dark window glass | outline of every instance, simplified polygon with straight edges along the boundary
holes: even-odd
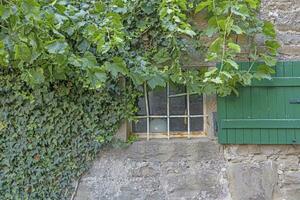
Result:
[[[132,131],[135,133],[146,133],[147,131],[147,120],[145,119],[139,119],[137,122],[133,122],[132,127]]]
[[[167,115],[167,100],[166,89],[164,88],[159,88],[148,92],[149,101],[150,115]]]
[[[170,118],[170,131],[187,131],[187,118]]]
[[[201,118],[196,117],[194,118],[190,118],[190,131],[203,131],[203,120],[202,116]]]
[[[199,95],[190,95],[190,115],[203,115],[203,97]]]
[[[150,132],[153,133],[166,133],[167,131],[167,121],[166,119],[156,118],[154,119],[150,119]]]
[[[186,93],[186,87],[182,85],[180,85],[170,84],[169,89],[170,96],[171,95]]]
[[[181,96],[179,97],[174,97],[170,98],[170,102],[169,100],[170,106],[169,104],[170,110],[170,115],[183,115],[187,114],[186,107],[187,103],[186,105],[187,100],[186,102],[186,96]]]
[[[146,110],[145,103],[145,99],[144,97],[140,97],[138,100],[138,110],[137,115],[140,116],[145,116],[147,115]]]

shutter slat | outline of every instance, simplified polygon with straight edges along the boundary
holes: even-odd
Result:
[[[226,119],[221,121],[222,125],[221,125],[223,129],[241,129],[246,128],[244,129],[254,128],[267,129],[272,128],[283,129],[287,129],[300,128],[300,119]]]

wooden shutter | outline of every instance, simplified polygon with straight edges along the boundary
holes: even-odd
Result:
[[[300,144],[300,62],[280,62],[275,66],[276,73],[272,80],[254,81],[250,87],[244,87],[239,89],[239,96],[218,97],[218,135],[219,143],[224,144]],[[250,64],[244,63],[244,67]]]

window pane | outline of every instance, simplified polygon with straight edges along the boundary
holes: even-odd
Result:
[[[159,88],[152,91],[148,92],[149,99],[150,115],[167,115],[167,103],[166,88]]]
[[[138,110],[137,115],[140,116],[145,116],[148,114],[146,114],[145,99],[144,97],[140,97],[138,100]]]
[[[201,117],[202,118],[198,117],[200,118],[196,117],[198,118],[190,118],[190,131],[203,131],[203,118]]]
[[[187,131],[187,118],[171,118],[170,121],[170,131]]]
[[[166,133],[167,131],[167,120],[165,119],[150,119],[150,132],[153,133]]]
[[[187,109],[186,104],[187,106],[186,101],[186,96],[181,96],[179,97],[174,97],[170,98],[170,115],[183,115],[187,114],[186,111],[186,107]]]
[[[203,97],[199,95],[190,95],[190,115],[203,115]]]
[[[132,127],[132,131],[135,133],[146,133],[147,131],[147,119],[139,119],[138,122],[133,122]]]
[[[169,90],[170,95],[179,94],[186,93],[186,87],[182,85],[177,85],[173,83],[170,83],[169,89],[170,87],[170,92]]]
[[[137,102],[138,109],[137,116],[145,116],[148,114],[146,113],[145,100],[144,95],[140,97],[139,98]],[[137,88],[139,92],[142,92],[140,93],[144,94],[144,91],[143,86],[142,88],[141,86]]]

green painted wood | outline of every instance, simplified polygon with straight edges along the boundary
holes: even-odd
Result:
[[[279,87],[277,86],[284,87],[295,86],[300,86],[300,77],[275,77],[270,80],[265,80],[267,79],[261,80],[254,80],[251,85],[253,86],[257,86],[266,87],[266,86],[271,87]]]
[[[225,129],[233,129],[231,128],[240,129],[250,129],[254,128],[265,129],[273,128],[280,129],[289,129],[300,128],[300,119],[223,119],[225,120],[221,120],[222,128]]]
[[[226,98],[219,98],[217,102],[217,107],[218,113],[217,117],[218,129],[218,138],[219,143],[224,143],[224,144],[228,142],[227,137],[227,130],[223,129],[220,122],[221,122],[221,119],[227,118],[226,113]],[[219,130],[223,130],[221,131],[219,131]]]
[[[218,97],[218,120],[219,132],[218,130],[219,142],[222,144],[300,144],[300,60],[293,62],[278,62],[275,68],[276,73],[273,76],[272,80],[253,81],[252,85],[249,87],[240,88],[238,97],[233,96],[222,98]],[[245,70],[252,64],[248,63],[240,64],[241,69]],[[260,63],[256,63],[253,68],[254,70]]]
[[[244,88],[242,94],[241,92],[241,97],[243,101],[242,106],[243,104],[243,117],[247,119],[251,119],[251,106],[248,105],[251,105],[251,88],[249,87],[246,88]],[[252,141],[252,137],[251,130],[247,129],[243,129],[243,144],[251,143]]]

